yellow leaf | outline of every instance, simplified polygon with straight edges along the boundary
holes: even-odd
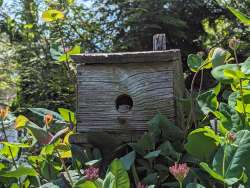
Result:
[[[43,11],[42,17],[43,21],[47,22],[51,22],[63,19],[64,17],[64,16],[63,12],[57,10],[51,9],[52,10],[48,10],[44,12]]]
[[[72,156],[71,150],[67,150],[69,151],[64,151],[60,152],[61,159],[62,158],[71,158]]]
[[[28,118],[24,117],[26,116],[20,115],[16,118],[15,123],[15,128],[18,129],[25,127],[25,125],[29,122]]]
[[[70,145],[69,141],[69,137],[73,134],[75,133],[73,131],[69,131],[71,132],[67,133],[67,136],[66,134],[63,140],[63,143],[67,145]]]

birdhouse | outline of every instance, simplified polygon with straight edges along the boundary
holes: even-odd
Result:
[[[166,50],[164,51],[130,52],[122,53],[90,53],[77,55],[73,55],[72,58],[77,64],[77,133],[94,133],[103,132],[121,137],[125,140],[131,140],[134,135],[139,135],[147,130],[147,122],[153,118],[158,113],[163,114],[178,125],[182,124],[182,113],[178,103],[177,98],[182,96],[184,87],[180,50]]]

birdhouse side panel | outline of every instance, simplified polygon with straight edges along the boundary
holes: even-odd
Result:
[[[78,96],[77,117],[78,121],[77,130],[79,132],[99,131],[118,132],[144,131],[147,130],[147,122],[158,112],[162,113],[172,120],[175,120],[175,104],[173,83],[174,77],[174,62],[154,62],[143,64],[144,63],[102,64],[78,65]],[[119,108],[126,107],[127,104],[127,112],[120,112]],[[130,98],[132,102],[132,106],[130,108],[131,103],[125,104],[127,98]],[[121,99],[120,104],[120,107],[117,103],[117,99]]]

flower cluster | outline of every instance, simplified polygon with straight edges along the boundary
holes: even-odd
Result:
[[[95,180],[99,178],[99,168],[91,167],[88,168],[84,170],[84,174],[87,180]]]
[[[187,175],[190,169],[187,165],[186,163],[182,164],[180,164],[174,163],[176,164],[170,167],[169,168],[170,173],[180,182],[184,182],[183,181]]]

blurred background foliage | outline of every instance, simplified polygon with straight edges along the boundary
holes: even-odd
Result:
[[[182,50],[184,71],[188,69],[185,60],[188,54],[200,51],[208,52],[212,47],[218,46],[225,47],[232,36],[237,36],[242,42],[240,52],[240,59],[250,55],[250,30],[239,23],[231,13],[222,6],[225,2],[212,0],[90,0],[5,0],[0,0],[0,83],[0,102],[10,103],[14,109],[21,107],[28,107],[32,106],[48,108],[52,110],[62,106],[74,110],[75,88],[75,65],[71,63],[70,67],[58,59],[67,49],[71,49],[76,46],[80,46],[81,52],[107,52],[152,50],[152,36],[157,33],[166,33],[167,39],[167,48],[178,48]],[[62,11],[66,18],[57,23],[46,23],[41,20],[41,13],[50,8]],[[227,0],[226,2],[245,13],[250,15],[250,2],[246,0],[231,1]]]

